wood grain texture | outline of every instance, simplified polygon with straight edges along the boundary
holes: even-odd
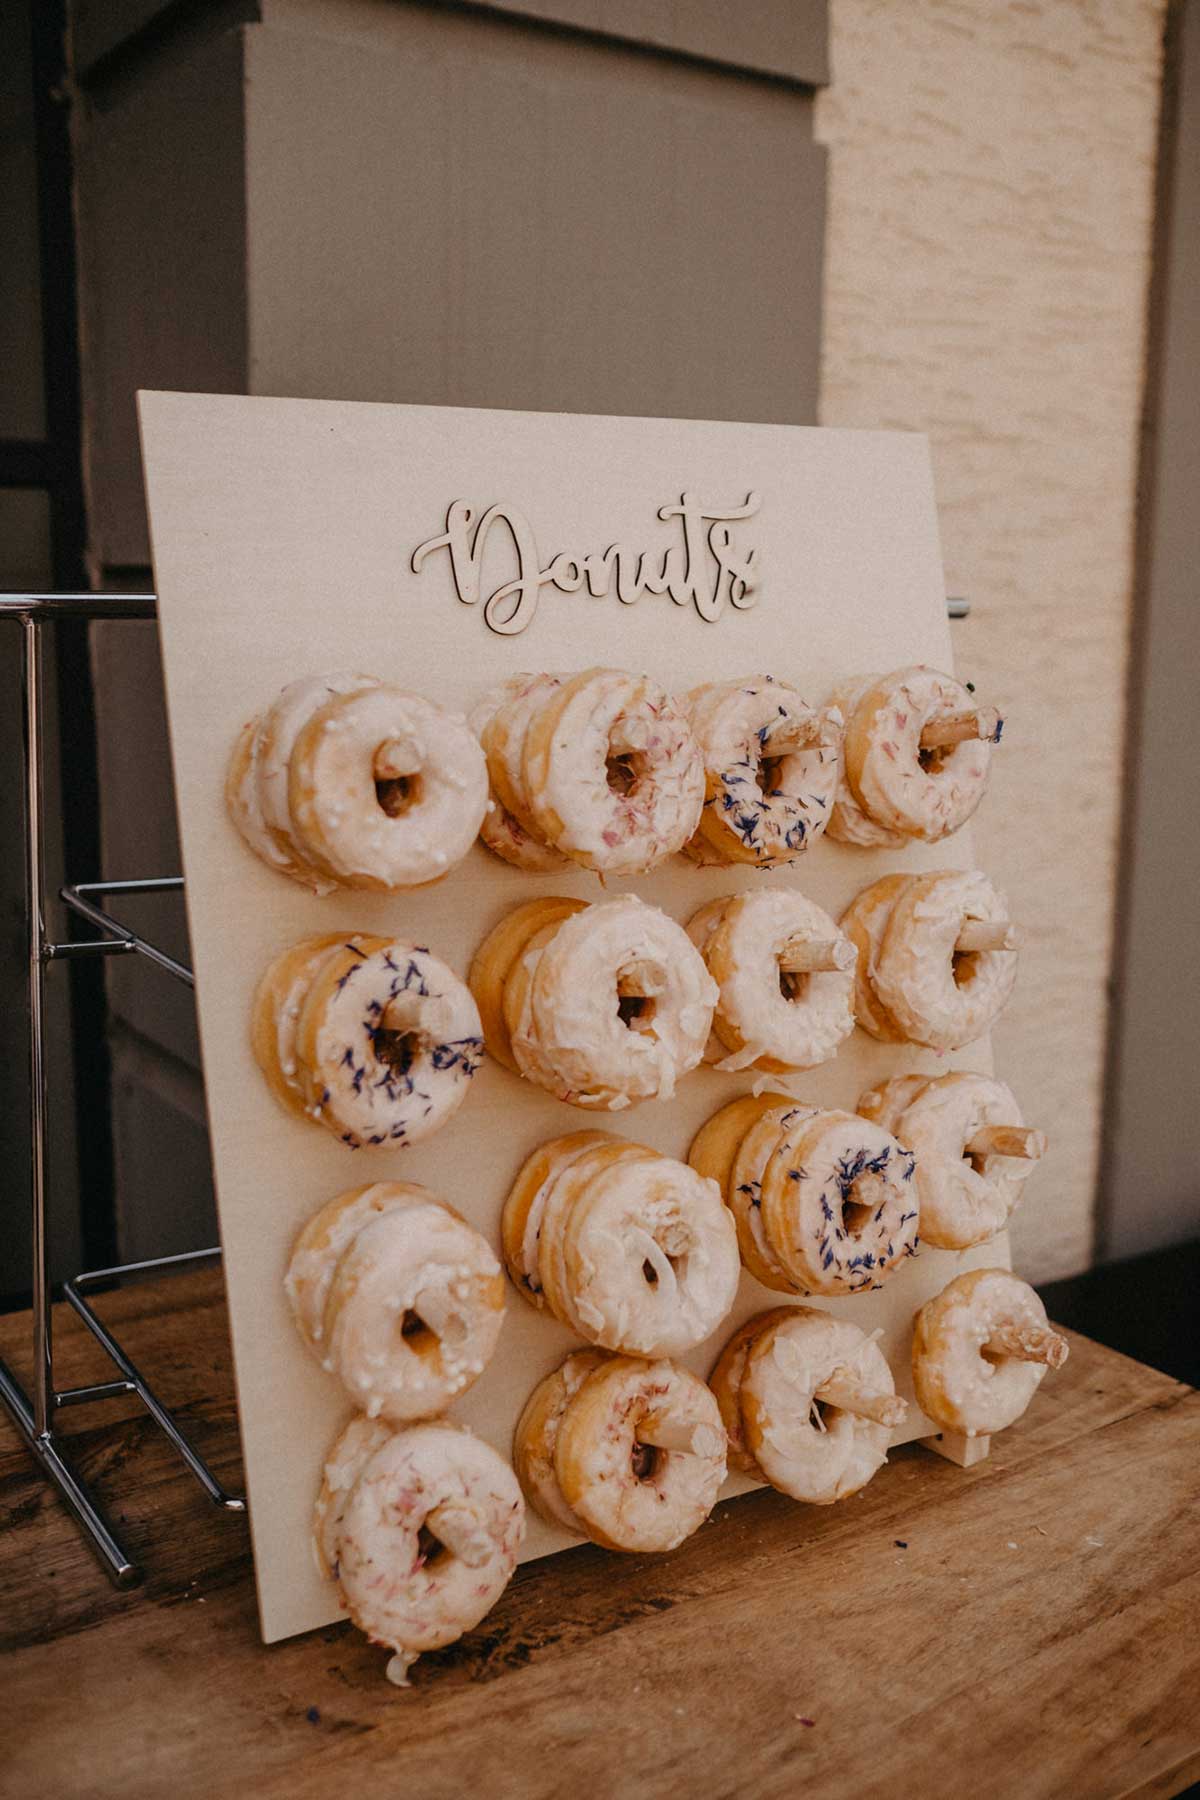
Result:
[[[7,1707],[22,1729],[7,1733],[0,1792],[140,1797],[201,1791],[306,1800],[372,1784],[449,1800],[473,1777],[490,1797],[744,1795],[959,1795],[969,1765],[973,1797],[1175,1795],[1200,1773],[1200,1722],[1194,1703],[1200,1652],[1190,1625],[1200,1601],[1200,1546],[1193,1521],[1200,1396],[1166,1377],[1075,1337],[1070,1360],[980,1468],[964,1472],[909,1446],[855,1499],[827,1509],[801,1508],[769,1492],[728,1503],[674,1556],[613,1558],[589,1546],[525,1568],[488,1620],[459,1645],[419,1663],[414,1691],[400,1694],[382,1679],[382,1655],[340,1625],[265,1650],[258,1642],[244,1522],[212,1512],[152,1428],[114,1408],[108,1427],[88,1422],[79,1439],[82,1458],[147,1561],[151,1580],[139,1594],[110,1591],[8,1431],[0,1431],[0,1588]],[[235,1479],[236,1445],[219,1279],[205,1274],[108,1298],[101,1304],[229,1480]],[[98,1366],[76,1327],[63,1321],[59,1350],[72,1380]],[[19,1344],[22,1320],[0,1321],[0,1349]]]
[[[995,7],[984,0],[919,0],[900,8],[869,0],[836,0],[831,10],[833,85],[819,96],[817,135],[831,149],[821,407],[823,425],[911,427],[931,436],[949,590],[971,596],[973,617],[954,629],[958,671],[1008,715],[1004,746],[976,832],[981,864],[1009,894],[1026,943],[1017,993],[993,1037],[998,1068],[1011,1078],[1029,1119],[1049,1132],[1052,1152],[1011,1232],[1017,1267],[1043,1280],[1077,1271],[1090,1262],[1116,859],[1123,806],[1121,770],[1137,456],[1164,6],[1161,0],[1053,0]]]

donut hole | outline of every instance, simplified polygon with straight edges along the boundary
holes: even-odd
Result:
[[[617,1011],[622,1023],[629,1029],[645,1031],[654,1019],[656,1007],[655,997],[634,993],[623,993],[618,991]]]
[[[421,802],[423,782],[420,773],[374,779],[376,802],[388,817],[393,819],[402,817]]]
[[[631,1466],[634,1477],[639,1481],[648,1481],[653,1478],[658,1468],[661,1454],[656,1446],[641,1443],[635,1440],[631,1454]]]
[[[421,1035],[414,1029],[400,1030],[381,1027],[374,1032],[373,1046],[376,1059],[400,1076],[407,1076],[421,1049]]]
[[[610,748],[605,764],[607,784],[611,791],[621,796],[628,796],[636,787],[640,778],[638,759],[632,752],[623,752]]]
[[[783,757],[764,755],[758,761],[755,771],[755,779],[758,787],[765,798],[774,797],[781,792]]]
[[[949,755],[955,746],[942,746],[918,747],[918,762],[921,769],[925,774],[935,775],[941,772]]]
[[[786,1001],[798,1003],[804,1001],[808,996],[811,977],[810,972],[785,970],[781,965],[777,965],[778,981],[781,994]]]
[[[872,1205],[852,1200],[843,1201],[841,1209],[844,1229],[849,1236],[856,1237],[864,1231],[872,1219],[876,1208]]]
[[[409,1349],[419,1356],[427,1357],[435,1353],[438,1347],[437,1335],[421,1316],[413,1308],[407,1308],[403,1313],[400,1320],[400,1334]]]
[[[422,1524],[417,1533],[417,1543],[418,1555],[424,1567],[428,1567],[445,1559],[450,1553],[447,1547],[426,1524]]]
[[[975,978],[978,970],[977,957],[976,953],[967,951],[960,952],[956,950],[952,953],[951,970],[956,987],[961,988],[968,987]]]

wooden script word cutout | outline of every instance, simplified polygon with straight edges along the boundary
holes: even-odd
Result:
[[[417,1146],[354,1151],[275,1102],[250,1055],[247,1010],[260,973],[283,948],[318,932],[384,932],[428,945],[463,975],[483,935],[514,906],[547,892],[600,901],[607,891],[582,868],[548,877],[521,873],[478,846],[437,885],[401,894],[341,891],[317,898],[248,853],[226,815],[221,790],[237,732],[296,677],[348,669],[379,676],[465,712],[501,680],[522,670],[573,671],[601,663],[646,672],[677,693],[714,679],[777,672],[819,702],[839,677],[923,662],[948,670],[952,661],[927,449],[917,436],[764,426],[151,393],[139,399],[205,1077],[263,1631],[269,1641],[337,1618],[338,1596],[313,1565],[309,1529],[323,1458],[350,1411],[339,1387],[300,1343],[281,1285],[292,1242],[304,1221],[333,1196],[371,1180],[412,1179],[446,1197],[497,1245],[499,1213],[516,1169],[541,1141],[594,1125],[682,1158],[701,1123],[755,1079],[701,1068],[681,1083],[674,1099],[600,1117],[568,1107],[486,1058],[454,1120]],[[607,892],[633,891],[683,921],[708,900],[769,881],[795,885],[837,918],[856,892],[889,870],[974,866],[969,830],[941,844],[867,853],[821,839],[801,861],[773,873],[697,867],[683,857]],[[529,1391],[576,1343],[562,1326],[512,1293],[496,1356],[450,1413],[509,1457],[513,1427]],[[878,1291],[814,1302],[874,1330],[907,1398],[912,1313],[962,1268],[1008,1262],[1003,1238],[964,1255],[924,1249]],[[831,1063],[780,1084],[819,1105],[853,1108],[861,1092],[900,1070],[991,1069],[986,1041],[950,1057],[876,1041],[856,1031]],[[736,1307],[714,1337],[680,1360],[705,1377],[728,1332],[780,1298],[744,1273]],[[538,1558],[573,1541],[531,1514],[524,1555]],[[896,1442],[930,1435],[934,1427],[912,1407]]]

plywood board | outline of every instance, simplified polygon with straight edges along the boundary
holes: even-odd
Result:
[[[513,905],[549,890],[600,899],[595,876],[522,876],[479,847],[437,887],[406,895],[310,895],[254,860],[228,823],[221,794],[225,764],[239,726],[298,675],[356,666],[464,709],[500,677],[527,668],[570,670],[601,662],[647,671],[677,689],[722,676],[774,671],[819,700],[840,675],[922,661],[952,666],[927,445],[918,436],[695,422],[149,393],[140,406],[201,1032],[264,1637],[271,1641],[333,1619],[338,1601],[311,1563],[308,1522],[324,1453],[348,1412],[340,1390],[299,1344],[281,1288],[290,1245],[301,1223],[331,1196],[366,1179],[411,1178],[442,1192],[496,1242],[499,1212],[514,1170],[538,1142],[592,1120],[486,1060],[466,1104],[446,1130],[406,1151],[353,1151],[275,1104],[251,1058],[246,1024],[253,985],[274,953],[317,929],[412,934],[464,973],[478,940]],[[658,554],[680,540],[680,521],[657,516],[690,492],[716,510],[757,501],[753,515],[728,526],[738,553],[756,549],[760,574],[753,606],[698,607],[647,594],[634,605],[544,585],[523,631],[489,631],[482,604],[461,604],[443,551],[411,570],[414,547],[440,533],[451,501],[518,508],[536,538],[539,565],[621,543]],[[971,866],[969,832],[941,846],[868,854],[821,841],[804,861],[764,878],[747,871],[699,870],[680,858],[629,887],[682,920],[707,899],[763,880],[793,882],[833,914],[886,869]],[[453,1414],[508,1455],[513,1421],[532,1386],[573,1344],[569,1333],[513,1296],[496,1358]],[[912,1311],[964,1266],[1008,1261],[1003,1239],[964,1257],[924,1249],[878,1292],[819,1303],[884,1333],[882,1344],[905,1392]],[[852,1107],[864,1086],[903,1068],[991,1067],[985,1042],[953,1057],[878,1043],[857,1031],[832,1063],[789,1084],[818,1103]],[[671,1104],[648,1103],[603,1121],[615,1131],[681,1157],[699,1124],[754,1079],[700,1070],[683,1082]],[[684,1360],[705,1374],[728,1328],[776,1297],[745,1276],[728,1326]],[[484,596],[517,574],[510,538],[497,534],[486,552]],[[532,1518],[524,1554],[539,1557],[568,1541]],[[914,1410],[905,1438],[932,1431]],[[716,576],[702,546],[695,572]]]

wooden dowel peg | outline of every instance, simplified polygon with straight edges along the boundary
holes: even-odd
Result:
[[[965,1145],[966,1154],[978,1157],[1003,1156],[1032,1160],[1039,1160],[1047,1149],[1047,1139],[1042,1131],[1024,1126],[995,1125],[981,1128]]]
[[[787,941],[778,960],[780,970],[785,973],[846,972],[853,968],[857,959],[857,948],[848,938],[842,937],[832,940],[805,939],[797,937]]]
[[[410,739],[398,738],[386,740],[377,747],[373,760],[373,774],[377,781],[399,780],[417,774],[422,766],[422,758],[415,743]]]
[[[635,1438],[637,1443],[665,1450],[711,1458],[720,1455],[724,1447],[723,1434],[713,1425],[703,1422],[690,1422],[657,1414],[649,1414],[635,1426]]]
[[[1027,1325],[1023,1326],[1013,1321],[996,1326],[985,1345],[986,1350],[996,1356],[1011,1357],[1025,1362],[1042,1363],[1052,1370],[1060,1368],[1069,1354],[1069,1342],[1049,1326]]]
[[[919,741],[921,749],[946,748],[968,740],[999,741],[1003,722],[997,708],[978,708],[970,711],[949,715],[931,720],[922,729]]]
[[[955,952],[966,953],[985,951],[1015,951],[1019,945],[1018,928],[1008,921],[998,921],[966,919],[960,928],[955,944]]]
[[[814,1397],[819,1402],[893,1428],[903,1423],[907,1412],[907,1404],[899,1395],[874,1392],[864,1384],[862,1377],[849,1368],[840,1365],[816,1388]]]
[[[660,993],[663,987],[663,978],[661,969],[653,963],[633,963],[620,972],[617,983],[618,996],[622,998],[648,998]]]
[[[465,1507],[448,1504],[432,1509],[424,1522],[429,1532],[468,1568],[481,1568],[489,1559],[492,1553],[491,1539],[477,1516]]]

